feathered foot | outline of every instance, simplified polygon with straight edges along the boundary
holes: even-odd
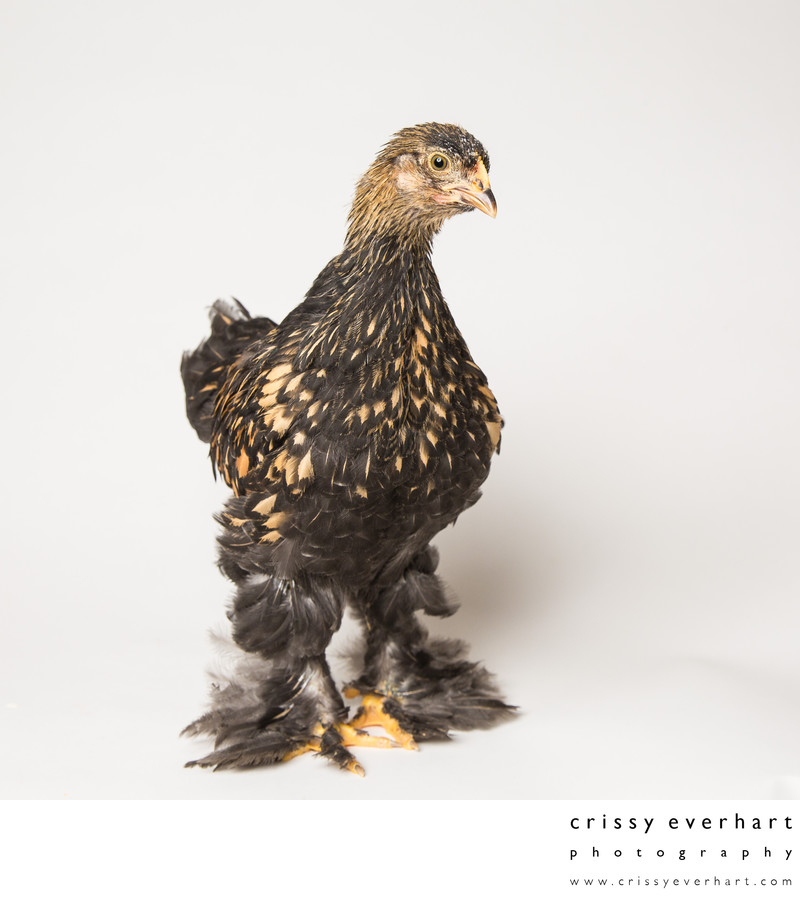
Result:
[[[441,582],[435,573],[438,555],[434,547],[428,546],[414,556],[400,576],[388,585],[356,597],[353,607],[362,620],[366,643],[362,675],[348,686],[345,695],[366,697],[352,724],[356,726],[380,725],[395,739],[411,748],[414,741],[448,739],[450,731],[486,728],[512,716],[516,709],[503,701],[492,676],[482,665],[468,660],[466,643],[456,640],[431,638],[416,616],[419,611],[436,616],[449,616],[456,608],[446,598]]]
[[[221,747],[201,758],[187,762],[186,767],[212,768],[216,771],[235,768],[241,768],[271,765],[286,760],[303,751],[306,744],[316,738],[319,753],[346,769],[351,765],[356,764],[355,758],[344,748],[336,737],[334,728],[330,725],[327,729],[320,723],[318,727],[320,734],[331,732],[332,737],[325,740],[309,735],[309,737],[293,736],[279,730],[265,730],[259,733],[253,729],[244,739]],[[187,728],[182,734],[193,735],[191,728]]]
[[[187,727],[182,735],[207,735],[214,738],[214,751],[202,758],[190,761],[186,766],[211,767],[217,770],[235,767],[250,767],[278,763],[318,736],[319,753],[345,769],[356,761],[343,745],[337,727],[347,717],[347,710],[333,683],[324,656],[296,661],[285,656],[282,666],[255,653],[245,652],[220,637],[219,642],[224,651],[221,661],[227,668],[219,672],[213,684],[211,706],[208,712]]]
[[[348,749],[355,746],[386,748],[395,747],[391,740],[369,734],[345,722],[347,710],[331,679],[325,658],[307,659],[304,669],[290,676],[285,669],[275,669],[272,663],[256,655],[238,651],[223,640],[219,640],[234,657],[233,668],[227,676],[221,675],[212,692],[212,705],[208,712],[184,729],[182,736],[211,735],[215,740],[215,750],[200,759],[189,761],[185,766],[221,769],[269,765],[289,760],[301,754],[312,752],[329,760],[341,768],[363,776],[365,771]]]
[[[395,746],[389,739],[371,735],[350,724],[339,724],[334,727],[325,727],[320,723],[314,730],[314,734],[309,741],[286,754],[281,760],[287,761],[297,756],[310,752],[325,754],[331,758],[330,746],[334,745],[343,762],[340,766],[362,777],[365,775],[364,767],[345,749],[353,746],[383,748],[391,748]]]
[[[368,665],[374,671],[380,668],[381,676],[366,674],[345,689],[346,697],[363,696],[361,707],[351,723],[357,727],[380,725],[392,739],[408,748],[416,748],[416,742],[450,738],[450,730],[467,730],[490,727],[513,716],[516,708],[503,702],[490,673],[481,665],[464,659],[466,645],[456,640],[441,639],[428,641],[422,648],[398,653],[396,646],[383,654],[384,663]]]
[[[327,725],[319,723],[312,729],[312,735],[305,742],[300,739],[282,740],[274,733],[264,733],[260,735],[213,752],[203,758],[188,762],[185,767],[212,767],[217,770],[239,767],[259,766],[287,761],[306,753],[313,752],[331,761],[341,768],[363,777],[365,773],[364,768],[347,749],[354,746],[385,748],[395,747],[389,739],[371,735],[346,724]]]

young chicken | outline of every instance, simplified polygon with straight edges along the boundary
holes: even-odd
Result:
[[[234,492],[220,517],[220,567],[237,587],[228,615],[239,654],[230,673],[214,685],[210,710],[183,732],[214,736],[216,750],[188,766],[242,767],[273,763],[310,750],[363,775],[349,748],[360,745],[416,747],[416,740],[446,738],[449,730],[490,726],[511,713],[484,668],[465,659],[462,642],[430,638],[415,613],[444,616],[453,613],[435,573],[438,556],[429,541],[477,500],[493,454],[499,449],[502,419],[485,377],[472,358],[444,300],[431,261],[432,239],[448,218],[477,208],[494,218],[497,206],[488,179],[489,157],[480,142],[459,126],[430,123],[400,130],[384,147],[357,186],[344,248],[319,274],[302,303],[279,324],[250,316],[241,304],[215,303],[210,337],[182,360],[188,419],[210,447],[212,462]],[[324,652],[348,605],[363,626],[365,649],[362,673],[344,692],[362,699],[353,721],[331,675]],[[381,726],[391,740],[365,732],[371,726]]]

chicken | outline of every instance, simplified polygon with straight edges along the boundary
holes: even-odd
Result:
[[[486,378],[472,358],[444,300],[431,261],[432,238],[450,216],[478,209],[494,218],[497,206],[488,179],[489,157],[480,142],[459,126],[430,123],[401,130],[387,143],[356,187],[344,248],[320,273],[304,299],[281,323],[251,317],[241,304],[218,301],[212,308],[210,337],[182,358],[187,414],[199,436],[210,444],[211,461],[234,493],[220,515],[219,566],[237,588],[228,614],[237,651],[229,672],[214,684],[210,709],[183,732],[214,736],[215,750],[188,765],[221,768],[270,764],[312,751],[362,776],[364,770],[349,750],[356,745],[415,748],[417,741],[447,737],[450,730],[489,726],[512,714],[485,668],[466,659],[463,642],[430,638],[416,612],[446,617],[455,611],[436,575],[437,553],[429,541],[477,500],[493,454],[499,449],[502,420]],[[343,693],[362,702],[353,719],[331,676],[325,651],[348,606],[362,626],[365,645],[362,671]],[[381,726],[390,739],[366,731]]]

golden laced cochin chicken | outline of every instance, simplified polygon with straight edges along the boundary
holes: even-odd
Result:
[[[472,358],[444,300],[431,261],[432,238],[450,216],[478,209],[494,218],[497,206],[488,179],[489,157],[480,142],[459,126],[429,123],[401,130],[387,143],[357,186],[344,248],[319,274],[302,303],[279,324],[250,316],[241,304],[218,301],[212,308],[210,337],[182,359],[188,417],[233,493],[222,512],[219,566],[237,587],[228,614],[238,655],[227,676],[214,683],[210,710],[183,732],[213,736],[216,750],[191,764],[224,768],[271,764],[311,750],[356,773],[364,772],[348,748],[364,745],[416,747],[416,741],[447,737],[449,730],[489,726],[511,714],[484,667],[466,660],[463,642],[429,637],[416,612],[445,617],[454,611],[435,573],[438,554],[429,541],[477,500],[493,454],[499,449],[502,420],[486,378]],[[362,672],[343,692],[362,701],[353,719],[331,676],[325,653],[348,605],[362,626],[365,644]],[[365,731],[379,725],[390,739]]]

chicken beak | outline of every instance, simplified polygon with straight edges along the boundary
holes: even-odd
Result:
[[[495,219],[497,212],[497,207],[495,198],[491,189],[487,187],[484,191],[470,190],[459,191],[463,197],[464,200],[491,217]]]
[[[495,219],[497,212],[497,207],[495,198],[489,184],[488,174],[483,162],[480,158],[477,164],[471,172],[469,181],[452,189],[461,197],[462,201],[468,203],[491,217]]]

